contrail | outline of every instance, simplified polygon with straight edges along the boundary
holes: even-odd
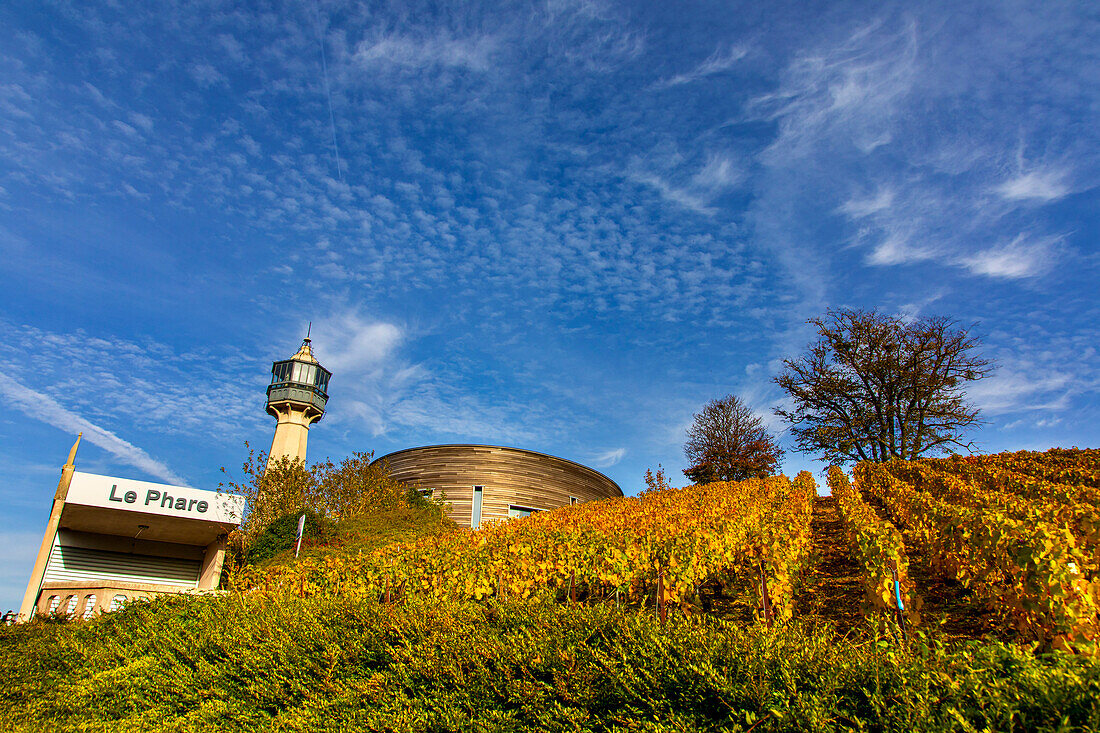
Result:
[[[184,479],[171,470],[168,466],[122,438],[63,407],[48,395],[35,391],[0,373],[0,395],[6,398],[9,406],[13,406],[28,416],[68,432],[83,432],[86,440],[109,452],[122,461],[149,474],[173,484],[187,484]]]
[[[327,70],[327,62],[323,29],[321,22],[319,3],[315,0],[314,4],[317,29],[320,43],[324,84],[328,106],[332,136],[332,141],[339,180],[344,183],[339,152],[331,94]]]

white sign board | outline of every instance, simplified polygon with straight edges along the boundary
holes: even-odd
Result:
[[[208,521],[235,525],[240,523],[244,507],[244,497],[238,495],[78,472],[74,472],[65,503],[155,514],[165,516]]]

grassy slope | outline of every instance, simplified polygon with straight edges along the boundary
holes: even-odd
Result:
[[[164,598],[84,623],[39,623],[0,629],[0,722],[5,730],[521,730],[746,730],[759,720],[758,730],[1095,730],[1100,727],[1100,661],[1063,655],[1041,656],[998,643],[947,646],[919,639],[907,651],[865,628],[842,640],[828,626],[810,621],[773,632],[714,618],[673,617],[664,628],[638,610],[515,602],[481,604],[423,601],[391,606],[333,598],[264,597],[235,594],[217,598]],[[352,555],[386,544],[454,528],[429,510],[405,508],[341,523],[329,545],[303,548],[305,553]],[[289,562],[286,552],[269,562]]]
[[[301,557],[322,557],[327,555],[354,556],[361,552],[365,554],[390,543],[412,541],[425,536],[453,531],[457,526],[454,522],[442,516],[439,509],[431,506],[421,507],[402,504],[394,508],[379,510],[366,515],[347,519],[336,523],[331,537],[320,544],[310,540],[308,528],[301,552]],[[279,553],[270,560],[263,562],[260,566],[288,564],[294,560],[292,549]]]
[[[484,730],[741,730],[768,716],[756,730],[837,730],[859,725],[882,730],[1095,730],[1100,728],[1100,662],[1061,655],[1038,657],[998,643],[951,649],[917,642],[909,653],[879,643],[839,643],[828,629],[797,625],[772,633],[761,627],[739,628],[712,618],[680,617],[663,627],[649,615],[602,606],[424,603],[404,606],[352,603],[336,598],[265,598],[235,595],[206,599],[165,598],[82,624],[38,624],[0,630],[0,666],[8,672],[0,694],[0,714],[12,730]]]

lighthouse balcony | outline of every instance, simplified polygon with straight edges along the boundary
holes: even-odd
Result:
[[[269,386],[267,392],[267,399],[268,405],[288,402],[315,408],[323,412],[327,402],[327,395],[315,387],[309,385],[289,383],[276,383]]]

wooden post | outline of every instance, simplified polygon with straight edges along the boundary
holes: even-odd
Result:
[[[574,583],[575,579],[575,572],[571,570],[569,581],[569,599],[571,603],[575,603],[576,601],[575,587]]]
[[[771,628],[773,624],[773,612],[769,595],[767,584],[764,561],[761,555],[760,566],[760,575],[761,587],[763,610],[768,627]]]
[[[657,587],[657,601],[656,605],[657,613],[662,624],[667,623],[667,605],[664,601],[663,597],[665,588],[664,577],[664,568],[659,568]]]

